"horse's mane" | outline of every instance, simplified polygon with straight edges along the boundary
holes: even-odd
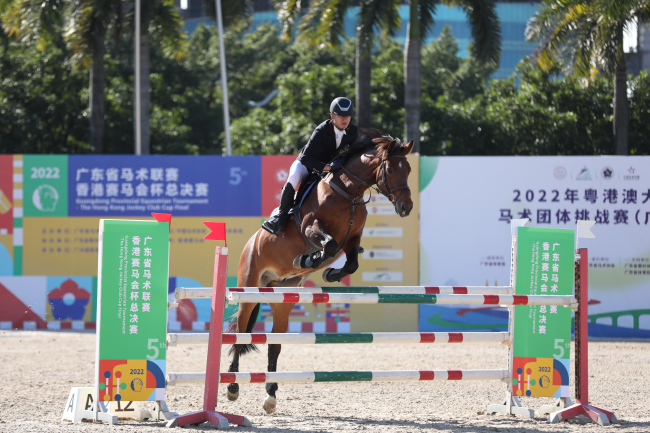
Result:
[[[345,152],[345,160],[346,162],[354,156],[372,149],[376,149],[378,155],[382,153],[390,146],[393,141],[396,141],[395,151],[403,147],[403,143],[398,139],[384,133],[377,129],[371,128],[360,128],[361,133],[357,140],[349,146],[349,150]]]

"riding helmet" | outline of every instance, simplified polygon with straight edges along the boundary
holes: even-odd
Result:
[[[343,97],[338,97],[331,102],[330,108],[330,112],[345,117],[354,115],[354,108],[351,100],[347,98]]]

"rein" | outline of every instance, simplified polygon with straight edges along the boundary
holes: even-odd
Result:
[[[372,195],[372,189],[388,198],[393,205],[405,190],[411,191],[408,185],[400,186],[392,189],[388,186],[386,172],[386,161],[392,158],[408,159],[403,155],[394,155],[382,158],[381,167],[381,173],[382,181],[386,190],[385,194],[379,186],[379,180],[376,179],[377,187],[359,178],[343,166],[340,167],[346,174],[359,181],[357,188],[357,196],[352,196],[331,181],[334,175],[331,171],[327,174],[322,176],[322,180],[330,186],[335,191],[349,201],[350,207],[350,216],[348,229],[345,237],[335,255],[337,255],[343,248],[349,236],[353,222],[353,218],[355,211],[355,206],[364,205],[371,201]],[[363,194],[361,191],[361,185],[365,185],[370,193],[370,198],[366,201],[363,200]],[[395,199],[393,192],[402,190]],[[372,158],[379,158],[377,155]]]

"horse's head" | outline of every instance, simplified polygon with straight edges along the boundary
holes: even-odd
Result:
[[[408,177],[411,171],[410,165],[406,157],[411,151],[413,147],[413,140],[405,145],[398,139],[391,139],[390,143],[387,147],[379,146],[377,157],[381,158],[381,163],[378,168],[377,177],[377,185],[381,192],[384,193],[393,204],[396,213],[402,217],[405,217],[409,215],[413,207],[410,188],[408,186]],[[383,140],[391,137],[382,137]],[[378,141],[382,139],[374,139]]]

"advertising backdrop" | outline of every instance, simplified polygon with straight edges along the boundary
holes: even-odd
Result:
[[[207,230],[202,221],[225,221],[229,248],[228,285],[236,286],[239,257],[247,241],[260,227],[261,223],[279,203],[279,195],[295,156],[259,156],[243,157],[199,156],[68,155],[0,155],[0,329],[30,328],[75,329],[94,328],[97,315],[97,269],[99,219],[152,219],[151,212],[171,213],[168,299],[173,300],[175,287],[211,287],[213,274],[214,242],[203,242]],[[369,215],[362,244],[366,251],[360,258],[360,268],[356,274],[343,280],[341,285],[418,285],[419,157],[409,156],[412,173],[409,178],[415,208],[408,218],[399,218],[386,198],[374,196],[368,206]],[[417,330],[417,305],[353,306],[347,304],[297,305],[291,317],[290,332],[348,332],[358,330]],[[169,311],[168,325],[171,330],[207,330],[210,316],[210,300],[185,299]],[[271,330],[272,319],[268,305],[263,305],[256,330]],[[308,278],[304,285],[312,286],[325,284],[319,271]],[[343,256],[335,266],[340,268],[346,260]],[[231,305],[225,317],[237,309]]]
[[[650,338],[650,158],[644,157],[421,157],[420,285],[508,285],[509,277],[511,237],[509,220],[513,218],[530,218],[533,227],[575,229],[577,220],[592,220],[597,222],[593,229],[596,239],[580,239],[580,246],[589,248],[590,335]],[[432,306],[420,306],[420,331],[507,329],[507,311],[500,309]]]

